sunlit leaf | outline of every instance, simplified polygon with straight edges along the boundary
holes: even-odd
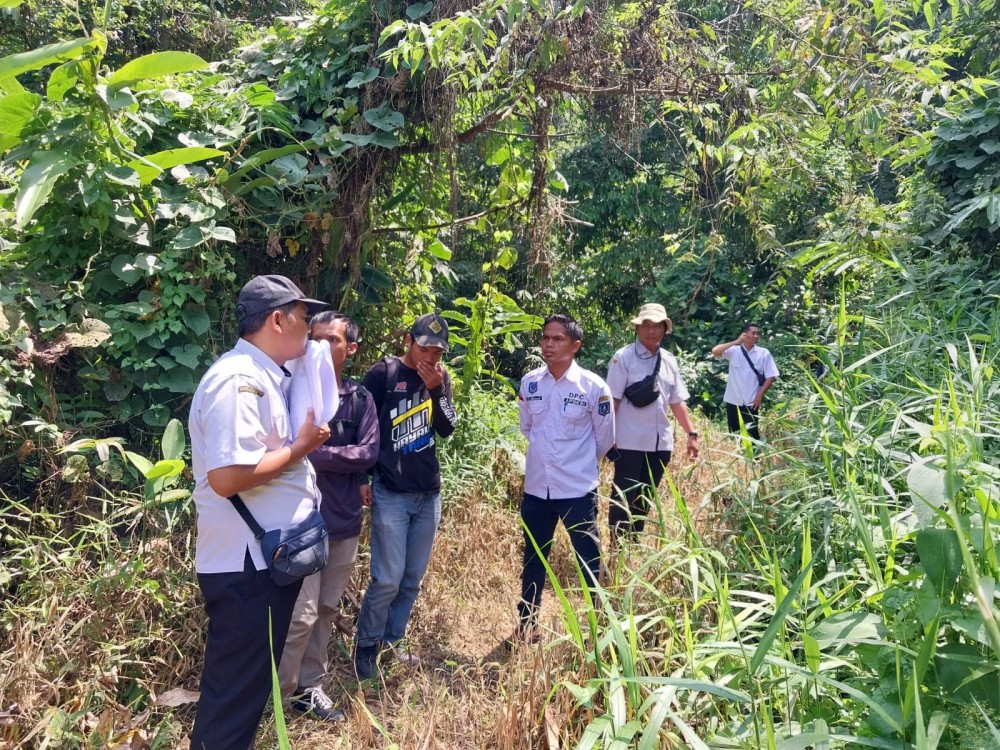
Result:
[[[35,70],[51,64],[78,58],[85,54],[90,50],[99,47],[101,38],[96,31],[91,37],[84,37],[46,45],[27,52],[13,54],[0,59],[0,79],[16,76],[28,71]]]
[[[17,197],[15,201],[16,225],[22,228],[28,224],[36,212],[47,200],[59,178],[76,165],[76,158],[67,152],[55,149],[36,151],[21,175]]]
[[[113,73],[108,80],[109,88],[116,89],[134,84],[139,81],[202,69],[208,65],[200,56],[187,52],[167,51],[152,53],[132,60]]]
[[[127,165],[139,172],[141,184],[147,184],[160,175],[163,171],[179,165],[192,163],[223,156],[226,154],[218,149],[203,147],[185,147],[183,148],[171,149],[144,156],[140,159],[134,159]]]

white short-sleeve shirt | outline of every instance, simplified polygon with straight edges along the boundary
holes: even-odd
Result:
[[[740,351],[743,345],[734,345],[722,353],[721,358],[729,361],[729,375],[724,397],[724,402],[740,406],[750,406],[755,399],[760,386],[756,375],[744,356]],[[773,358],[768,350],[760,346],[755,346],[747,352],[756,369],[767,378],[778,378],[779,373]]]
[[[195,487],[193,495],[197,512],[196,568],[198,573],[242,572],[247,548],[258,571],[266,567],[258,541],[228,499],[214,492],[208,482],[208,471],[232,465],[256,465],[267,452],[293,443],[286,397],[289,377],[270,357],[246,340],[240,339],[234,348],[218,359],[201,380],[193,399],[189,419]],[[316,505],[318,496],[313,467],[304,457],[266,484],[241,492],[240,496],[260,526],[266,530],[285,527],[305,518]]]
[[[613,398],[620,400],[616,416],[616,444],[619,449],[651,452],[658,451],[672,451],[674,447],[673,429],[669,413],[669,405],[685,402],[689,397],[689,393],[681,377],[675,356],[660,348],[660,365],[657,377],[658,388],[660,395],[656,401],[644,407],[636,407],[624,397],[624,388],[652,374],[657,357],[636,341],[615,353],[609,364],[607,382]]]
[[[521,431],[529,441],[526,460],[525,493],[543,498],[564,499],[583,497],[597,487],[599,470],[598,463],[616,441],[611,394],[605,382],[597,375],[582,368],[574,361],[559,380],[555,380],[546,365],[531,371],[522,378],[518,400]]]

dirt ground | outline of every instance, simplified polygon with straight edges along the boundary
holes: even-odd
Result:
[[[430,566],[412,617],[408,639],[423,663],[415,668],[393,663],[386,665],[376,685],[359,686],[350,664],[350,637],[338,632],[331,643],[333,665],[327,693],[348,713],[348,722],[327,726],[308,718],[289,716],[288,733],[292,748],[381,748],[469,750],[562,747],[558,699],[545,710],[545,701],[559,675],[562,630],[557,600],[547,585],[542,614],[543,642],[507,653],[501,644],[515,629],[522,541],[515,497],[501,506],[496,499],[471,498],[447,501]],[[701,456],[693,462],[675,458],[668,471],[699,525],[707,534],[717,533],[725,503],[724,488],[745,463],[733,455],[727,437],[718,437],[718,450],[703,447]],[[551,563],[560,580],[572,588],[575,577],[568,538],[560,527]],[[267,716],[257,747],[277,747],[273,718]],[[666,479],[661,487],[665,521],[675,520],[670,488]],[[356,583],[360,585],[367,570],[367,558],[360,562]],[[602,492],[606,494],[609,477],[603,477]],[[602,498],[603,519],[608,499]]]

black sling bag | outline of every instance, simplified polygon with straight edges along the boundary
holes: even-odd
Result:
[[[766,378],[760,371],[758,371],[751,359],[746,349],[745,349],[741,343],[740,348],[750,367],[756,376],[758,381],[759,386],[763,386]]]

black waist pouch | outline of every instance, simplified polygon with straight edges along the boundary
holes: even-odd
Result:
[[[623,394],[626,399],[636,407],[644,407],[649,405],[658,399],[660,393],[658,388],[657,379],[660,367],[660,353],[658,352],[655,366],[653,372],[644,378],[629,385],[623,390]]]

